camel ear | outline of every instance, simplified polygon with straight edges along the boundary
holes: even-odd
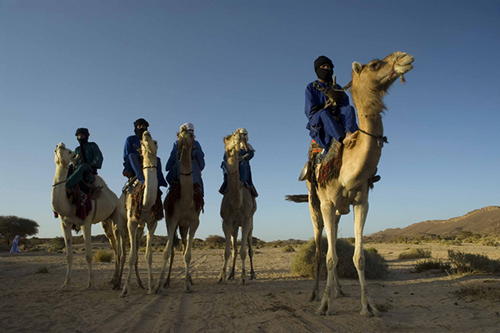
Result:
[[[358,62],[353,62],[352,67],[353,72],[356,72],[354,73],[358,74],[360,73],[362,69],[362,65]]]

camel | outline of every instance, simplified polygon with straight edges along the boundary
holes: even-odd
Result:
[[[318,310],[319,315],[334,315],[333,298],[344,296],[339,283],[336,269],[338,258],[336,251],[336,245],[338,226],[341,215],[348,214],[352,204],[354,212],[355,247],[353,260],[358,273],[361,289],[361,301],[362,309],[360,314],[366,316],[381,316],[368,292],[365,281],[364,268],[365,259],[363,252],[362,237],[369,206],[368,199],[369,188],[373,185],[371,178],[375,174],[380,157],[383,144],[387,140],[383,135],[383,127],[381,114],[386,109],[382,99],[390,87],[399,76],[404,83],[403,75],[413,68],[412,63],[414,59],[411,55],[401,52],[395,52],[380,60],[374,60],[364,66],[355,61],[352,66],[352,82],[351,93],[358,113],[359,131],[355,132],[356,144],[350,149],[344,149],[339,177],[331,179],[322,186],[317,184],[315,175],[310,173],[307,182],[309,193],[307,200],[301,200],[300,196],[288,196],[288,199],[297,202],[308,201],[315,234],[316,250],[316,279],[311,296],[311,300],[319,299],[318,291],[319,287],[319,276],[321,256],[321,238],[325,227],[328,243],[328,250],[326,258],[328,275],[325,292]]]
[[[133,202],[133,195],[126,195],[126,199],[127,222],[129,233],[130,248],[129,271],[120,297],[125,297],[130,291],[130,283],[133,266],[137,275],[138,243],[138,230],[142,230],[146,225],[148,229],[146,251],[145,256],[148,268],[148,279],[149,285],[148,294],[152,293],[153,286],[152,267],[152,256],[151,245],[158,221],[153,211],[153,207],[157,200],[158,193],[157,164],[157,160],[156,156],[158,147],[157,142],[152,139],[149,131],[145,131],[142,137],[140,150],[143,160],[143,170],[145,179],[144,186],[144,190],[142,198],[142,202]],[[142,210],[137,206],[142,204]],[[141,184],[136,185],[141,187]]]
[[[167,280],[165,282],[164,287],[169,284],[174,252],[173,246],[175,234],[178,226],[180,232],[183,248],[185,269],[184,292],[191,292],[193,284],[190,273],[190,267],[192,246],[196,231],[199,225],[199,215],[203,205],[195,203],[195,192],[193,183],[191,153],[194,143],[194,134],[188,130],[186,126],[182,126],[177,136],[177,146],[179,151],[180,191],[180,198],[176,198],[172,195],[167,195],[164,203],[165,215],[168,238],[166,246],[163,253],[163,263],[161,272],[156,289],[157,294],[161,291],[162,284],[168,259],[170,258],[170,263]]]
[[[226,283],[226,272],[228,260],[231,256],[231,239],[232,237],[233,257],[233,263],[231,271],[227,279],[234,279],[235,275],[235,267],[237,255],[237,242],[238,230],[241,225],[242,232],[240,253],[242,264],[242,268],[240,284],[247,284],[249,280],[256,278],[253,266],[252,234],[253,230],[253,216],[257,208],[255,199],[252,196],[249,189],[243,186],[240,180],[239,169],[239,156],[241,141],[240,134],[237,130],[235,134],[224,136],[225,152],[227,160],[227,177],[228,182],[227,193],[225,193],[222,200],[220,214],[223,221],[223,229],[225,237],[225,259],[223,268],[219,278],[218,283]],[[251,268],[250,277],[248,278],[245,271],[246,250],[247,242]]]
[[[94,287],[92,267],[91,228],[93,224],[100,222],[107,236],[114,251],[115,257],[115,270],[113,278],[111,281],[114,289],[119,288],[125,260],[126,252],[126,242],[127,232],[125,220],[120,213],[118,207],[118,198],[108,187],[104,181],[100,176],[96,175],[94,184],[102,187],[100,195],[95,199],[91,200],[92,209],[86,217],[82,220],[75,215],[76,208],[74,204],[71,204],[66,194],[66,189],[65,185],[67,177],[69,165],[74,159],[75,153],[66,147],[64,143],[59,143],[55,150],[55,156],[56,170],[52,188],[52,203],[53,211],[56,212],[60,219],[66,248],[67,270],[65,281],[60,290],[64,290],[69,286],[71,277],[73,257],[71,227],[81,228],[83,234],[85,245],[85,255],[88,266],[89,273],[88,278],[88,287]]]

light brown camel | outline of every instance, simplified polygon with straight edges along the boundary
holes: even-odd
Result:
[[[242,263],[241,284],[248,284],[248,278],[245,271],[246,247],[248,241],[248,253],[251,267],[250,280],[256,278],[253,266],[252,234],[253,230],[253,216],[257,208],[255,199],[252,196],[249,189],[243,186],[240,180],[239,169],[239,155],[241,144],[240,132],[236,131],[234,134],[225,136],[223,139],[225,146],[225,154],[227,161],[227,191],[224,195],[222,200],[220,214],[223,221],[223,229],[225,237],[225,259],[223,268],[219,278],[218,283],[226,283],[226,274],[228,260],[231,256],[231,239],[232,237],[233,257],[233,263],[230,274],[227,279],[234,279],[235,275],[235,267],[237,255],[237,239],[239,227],[242,227],[242,232],[240,254]]]
[[[364,276],[365,262],[362,243],[362,235],[368,211],[368,196],[371,179],[375,172],[381,155],[381,149],[385,140],[381,114],[385,108],[382,100],[388,89],[400,75],[403,82],[403,75],[414,67],[410,64],[415,60],[412,56],[402,52],[395,52],[380,60],[374,60],[364,66],[355,61],[352,66],[352,86],[351,91],[354,103],[357,109],[360,130],[355,133],[356,143],[353,148],[343,150],[342,164],[338,178],[329,180],[323,187],[316,182],[317,177],[310,175],[307,184],[309,191],[308,199],[315,235],[317,272],[311,300],[318,299],[319,277],[321,254],[321,240],[323,229],[325,227],[328,241],[328,250],[326,260],[328,273],[326,289],[317,313],[330,315],[334,314],[333,303],[333,298],[343,296],[336,269],[338,258],[336,251],[336,245],[338,226],[341,215],[348,214],[350,205],[354,208],[355,248],[353,260],[358,273],[361,289],[361,302],[362,306],[361,315],[380,315],[372,299],[368,294]],[[300,202],[299,196],[289,196],[290,200]]]
[[[195,139],[193,133],[189,131],[184,124],[177,135],[177,146],[179,151],[180,193],[180,198],[177,198],[174,192],[168,194],[164,203],[165,215],[168,238],[166,246],[163,253],[163,263],[161,273],[155,290],[158,294],[161,290],[168,259],[170,258],[170,264],[165,287],[169,282],[172,264],[174,256],[174,251],[173,247],[175,234],[178,226],[180,232],[183,248],[185,271],[184,292],[191,292],[193,284],[190,273],[190,267],[192,246],[196,231],[199,225],[199,215],[203,205],[197,205],[195,199],[195,192],[193,183],[191,154]],[[176,191],[176,189],[171,187],[169,191]]]
[[[145,131],[142,137],[140,150],[143,160],[143,170],[145,179],[144,184],[144,191],[142,195],[142,201],[138,202],[133,202],[134,195],[127,195],[126,200],[127,222],[129,232],[130,248],[129,271],[120,297],[125,297],[130,291],[130,282],[133,268],[136,264],[138,259],[138,230],[143,229],[146,225],[148,229],[147,236],[147,242],[145,256],[148,268],[148,280],[149,284],[148,295],[152,292],[153,287],[151,242],[157,225],[157,220],[153,211],[153,207],[157,200],[158,191],[157,166],[157,160],[156,156],[158,147],[157,142],[152,139],[149,131]],[[141,184],[136,185],[141,187]]]
[[[104,181],[100,176],[96,175],[94,184],[97,186],[102,186],[101,192],[97,199],[91,199],[92,209],[86,217],[82,221],[76,214],[76,206],[70,202],[67,196],[65,184],[67,177],[69,165],[75,159],[75,153],[65,147],[64,143],[59,143],[55,150],[55,156],[56,170],[52,188],[52,205],[53,211],[57,213],[60,219],[66,248],[67,268],[66,278],[61,290],[65,289],[69,285],[71,276],[73,256],[72,245],[72,235],[71,231],[73,226],[82,229],[82,233],[84,238],[86,259],[89,271],[88,282],[88,287],[94,286],[92,267],[91,230],[92,225],[100,221],[114,251],[115,257],[115,270],[113,278],[111,281],[114,289],[119,288],[125,260],[126,252],[125,246],[127,234],[126,220],[123,219],[117,208],[118,200],[117,196],[110,190]]]

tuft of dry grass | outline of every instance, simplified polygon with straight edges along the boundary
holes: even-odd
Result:
[[[286,245],[283,249],[282,251],[285,252],[295,252],[295,249],[290,245]]]
[[[292,272],[301,276],[308,277],[314,277],[316,268],[315,259],[316,244],[314,239],[311,239],[300,248],[292,263]],[[358,278],[357,271],[352,260],[354,253],[354,247],[347,241],[343,239],[337,239],[337,255],[339,259],[337,266],[337,273],[340,278]],[[365,277],[368,279],[378,279],[385,278],[388,274],[388,267],[384,258],[377,253],[363,250],[365,258]],[[320,275],[324,280],[326,277],[326,255],[328,248],[327,240],[323,236],[322,243],[322,258],[320,270]]]
[[[423,249],[411,249],[404,252],[403,252],[398,256],[398,260],[412,259],[431,258],[431,251]]]
[[[425,271],[434,270],[439,270],[444,272],[444,271],[448,270],[452,267],[449,263],[445,263],[441,260],[437,260],[427,259],[426,260],[418,262],[417,263],[413,265],[414,270],[416,273],[420,273]]]
[[[113,253],[112,253],[109,251],[101,250],[97,250],[94,254],[94,256],[93,257],[95,262],[111,262],[113,258]]]
[[[448,250],[448,255],[451,263],[456,269],[457,273],[461,274],[470,273],[500,273],[500,260],[493,260],[484,255],[466,253],[452,250]]]

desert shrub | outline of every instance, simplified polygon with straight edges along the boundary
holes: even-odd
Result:
[[[315,261],[315,257],[316,245],[314,239],[311,239],[300,248],[292,263],[292,272],[305,277],[314,277],[316,268]],[[339,259],[337,266],[337,273],[340,278],[358,278],[357,271],[354,265],[352,258],[354,254],[354,247],[343,239],[337,239],[337,255]],[[370,279],[386,278],[388,272],[387,263],[383,257],[379,254],[363,250],[365,258],[365,278]],[[323,236],[322,243],[322,258],[320,270],[320,275],[322,279],[326,278],[326,261],[325,259],[328,248],[327,240]]]
[[[406,251],[399,254],[398,259],[398,260],[411,259],[430,258],[431,256],[431,251],[422,249],[411,249]]]
[[[378,253],[378,250],[376,248],[372,247],[368,248],[366,248],[365,251],[374,253]]]
[[[475,285],[471,286],[464,286],[459,289],[455,293],[460,299],[464,299],[469,302],[475,301],[479,299],[487,299],[493,301],[498,301],[500,298],[500,289],[488,286],[480,286]]]
[[[484,255],[465,253],[458,251],[448,250],[448,255],[450,260],[452,264],[456,269],[457,273],[496,273],[500,272],[500,261],[491,259]]]
[[[207,246],[217,248],[223,248],[225,245],[225,238],[221,236],[217,235],[209,235],[205,240],[206,247]]]
[[[49,272],[47,267],[45,266],[43,266],[39,268],[36,272],[36,274],[47,274]]]
[[[286,245],[283,249],[282,251],[285,252],[295,252],[295,249],[290,245]]]
[[[450,269],[451,267],[450,263],[445,263],[441,260],[437,260],[427,259],[428,260],[421,261],[413,265],[413,267],[416,273],[419,273],[430,270],[440,270],[444,271]]]
[[[96,250],[93,257],[95,262],[111,262],[113,258],[113,253],[109,251],[101,250]]]
[[[56,237],[52,239],[51,239],[48,245],[47,251],[50,252],[57,252],[62,251],[65,247],[64,237]]]

